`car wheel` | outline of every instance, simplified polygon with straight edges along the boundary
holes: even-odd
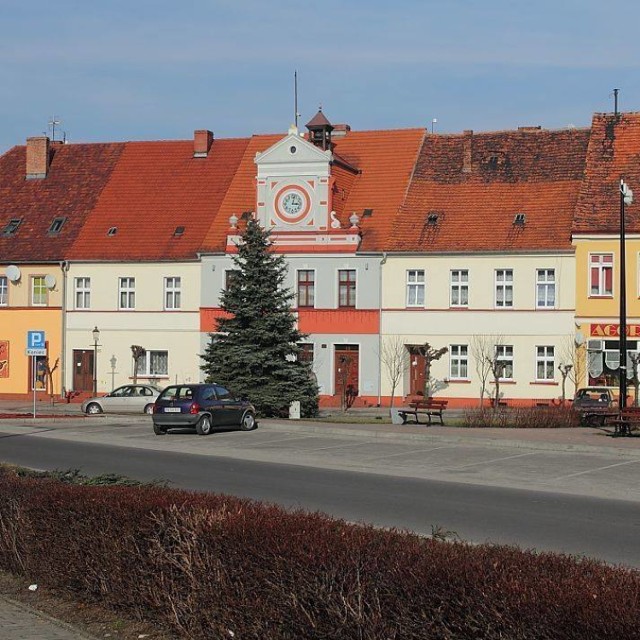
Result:
[[[157,435],[166,435],[167,431],[165,429],[154,423],[153,426],[154,433]]]
[[[147,414],[152,414],[154,405],[152,404],[147,404],[144,409],[144,413]]]
[[[198,421],[196,425],[196,432],[200,435],[209,435],[212,430],[212,425],[210,416],[204,414]]]
[[[256,428],[257,424],[255,416],[252,412],[248,411],[244,415],[241,422],[240,428],[244,431],[250,431]]]
[[[102,407],[99,404],[95,403],[91,403],[87,406],[86,411],[86,413],[89,414],[94,415],[103,413]]]

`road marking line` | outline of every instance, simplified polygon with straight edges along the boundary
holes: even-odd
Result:
[[[447,449],[456,448],[456,446],[451,446],[443,446],[426,449],[415,449],[408,451],[394,454],[390,454],[386,456],[377,457],[371,458],[366,458],[365,461],[374,461],[392,457],[403,456],[421,452],[428,452],[443,449]]]
[[[630,464],[637,464],[640,460],[633,460],[609,465],[571,474],[554,478],[542,484],[550,484],[548,483],[564,479],[583,475],[595,472],[613,468]]]
[[[450,467],[445,470],[454,470],[459,469],[486,464],[489,464],[495,462],[517,458],[534,455],[538,455],[540,452],[530,452],[528,453],[520,454],[509,456],[491,459],[483,461],[476,462],[454,467]]]
[[[343,448],[348,447],[368,445],[373,444],[373,441],[367,441],[365,442],[359,442],[348,444],[335,445],[324,447],[308,449],[304,449],[303,451],[320,451],[330,449]]]

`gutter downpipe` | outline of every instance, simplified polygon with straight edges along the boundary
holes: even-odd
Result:
[[[382,357],[381,359],[382,351],[382,269],[383,265],[386,264],[387,258],[387,253],[384,251],[379,264],[379,279],[378,296],[379,316],[378,339],[378,351],[379,355],[378,362],[378,395],[377,404],[379,408],[381,405],[381,393],[382,371]]]
[[[62,301],[61,310],[62,314],[61,331],[62,332],[61,339],[61,399],[64,399],[66,395],[66,388],[65,384],[66,378],[66,337],[67,319],[66,315],[67,309],[67,275],[69,268],[69,262],[63,259],[59,264],[62,274]]]

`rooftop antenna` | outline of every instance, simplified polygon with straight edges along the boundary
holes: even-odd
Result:
[[[614,88],[613,90],[614,102],[614,115],[617,119],[618,115],[618,94],[620,90],[618,88]]]
[[[300,115],[298,112],[298,97],[297,74],[297,69],[294,72],[294,121],[297,130],[298,124],[298,118]]]
[[[432,118],[431,125],[431,131],[432,135],[434,133],[434,129],[435,125],[437,122],[437,118]]]
[[[58,118],[58,117],[54,115],[48,123],[49,126],[52,132],[52,141],[55,141],[55,126],[61,124],[61,122]]]

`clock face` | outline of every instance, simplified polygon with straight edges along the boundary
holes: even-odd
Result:
[[[311,199],[309,194],[305,188],[298,185],[289,184],[282,187],[276,193],[274,199],[274,207],[276,216],[283,222],[289,224],[295,224],[302,221],[308,215],[311,208]]]
[[[297,192],[289,192],[283,197],[282,202],[282,207],[286,213],[290,215],[294,215],[298,214],[301,210],[303,206],[303,201],[301,195]]]

